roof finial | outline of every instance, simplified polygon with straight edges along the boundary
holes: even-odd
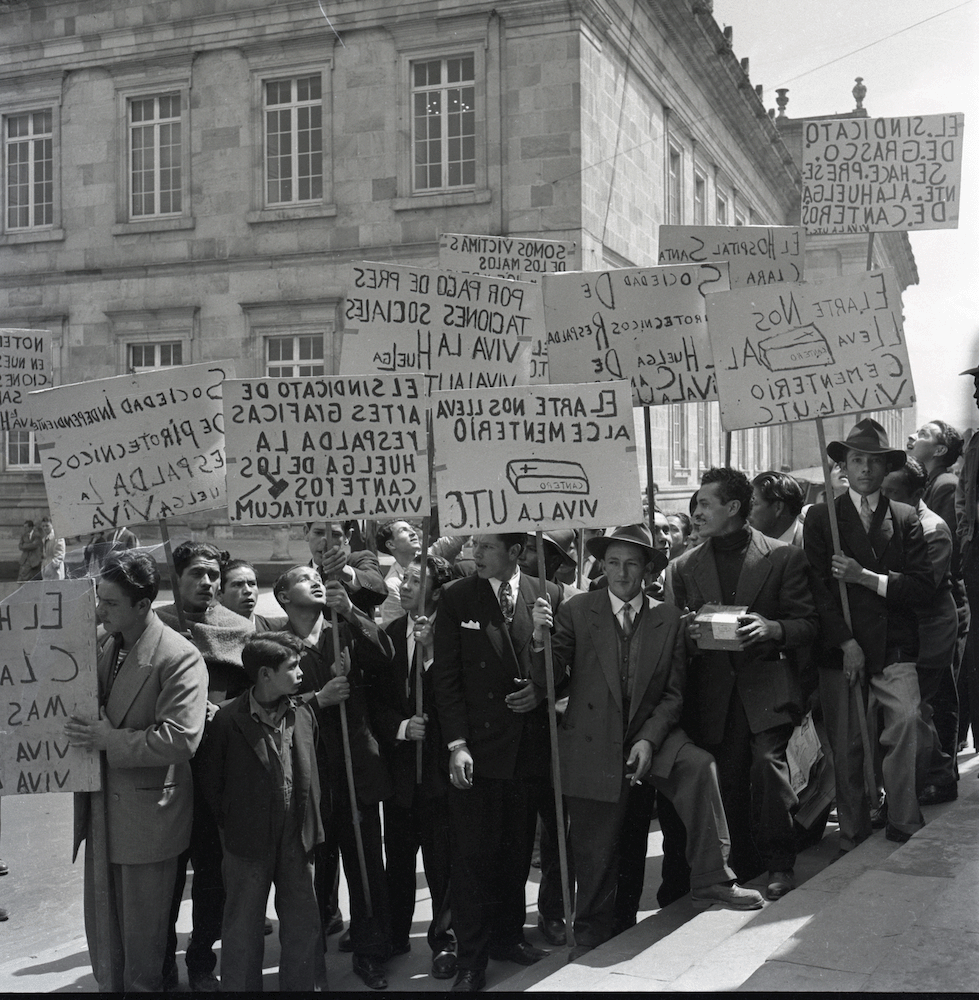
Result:
[[[863,83],[863,77],[855,77],[856,84],[851,91],[855,99],[856,103],[855,111],[865,111],[862,103],[867,92],[867,88]]]
[[[776,91],[777,96],[776,101],[779,110],[778,117],[781,118],[786,118],[785,109],[789,100],[787,96],[789,89],[787,88],[777,88]]]

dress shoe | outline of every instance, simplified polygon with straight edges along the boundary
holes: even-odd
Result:
[[[907,833],[898,829],[889,823],[885,827],[885,836],[887,840],[898,843],[907,843],[911,838],[912,834]]]
[[[870,817],[871,823],[871,828],[877,830],[884,829],[887,825],[888,812],[886,799],[882,793],[880,800],[880,804],[876,809],[872,809]]]
[[[7,864],[0,860],[0,876],[8,875],[9,870]]]
[[[218,980],[212,972],[206,972],[189,975],[189,987],[191,992],[196,993],[201,993],[220,992],[220,984]]]
[[[338,942],[337,947],[339,952],[349,953],[353,952],[353,948],[349,929],[343,933]]]
[[[699,908],[705,908],[719,902],[722,906],[735,910],[751,910],[763,908],[763,900],[761,894],[754,890],[744,888],[736,884],[717,883],[713,885],[692,890],[691,895],[694,905]]]
[[[565,923],[563,919],[549,919],[539,916],[537,924],[545,940],[550,944],[554,946],[561,947],[565,945],[567,940],[566,935]]]
[[[344,928],[344,922],[341,914],[337,911],[332,917],[326,926],[325,931],[325,936],[331,936],[342,932]]]
[[[780,899],[795,888],[794,873],[791,869],[787,870],[775,871],[770,872],[765,894],[767,899],[772,901]]]
[[[478,992],[484,990],[486,983],[485,970],[472,970],[464,969],[459,971],[455,981],[450,990],[452,992]]]
[[[5,908],[0,907],[0,922],[8,921],[9,917],[8,912]]]
[[[957,791],[957,785],[954,782],[942,785],[930,784],[926,785],[919,797],[919,804],[928,806],[935,805],[956,800],[958,796]]]
[[[512,962],[524,966],[532,965],[549,955],[549,951],[537,948],[524,941],[519,941],[508,947],[490,950],[490,957],[495,960]]]
[[[388,984],[383,966],[376,959],[355,955],[353,959],[353,971],[365,984],[369,988],[375,990],[387,990]]]
[[[448,979],[453,977],[457,972],[457,957],[454,952],[446,951],[441,951],[433,956],[431,971],[431,976],[436,979]]]

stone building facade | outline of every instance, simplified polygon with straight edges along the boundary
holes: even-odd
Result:
[[[255,0],[13,0],[0,11],[0,99],[4,166],[0,231],[0,326],[51,329],[56,383],[72,383],[141,369],[233,358],[239,377],[336,373],[341,349],[346,268],[353,261],[369,259],[435,266],[441,232],[539,236],[577,242],[580,269],[654,265],[660,223],[789,224],[799,217],[799,171],[791,151],[704,0],[388,0],[335,0],[331,3]],[[688,496],[704,467],[724,459],[715,403],[656,407],[650,415],[655,479],[668,498]],[[8,435],[0,462],[0,532],[14,536],[24,518],[44,510],[44,490],[28,431]],[[735,434],[734,458],[750,471],[812,463],[789,428]],[[218,510],[193,527],[222,524]]]

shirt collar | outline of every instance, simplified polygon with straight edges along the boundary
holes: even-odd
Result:
[[[514,574],[509,580],[511,588],[511,594],[515,601],[520,585],[520,570],[518,567]],[[495,577],[488,580],[488,581],[493,590],[494,595],[499,601],[499,592],[503,582]]]
[[[876,511],[878,505],[881,497],[881,491],[879,490],[874,493],[867,496],[868,505],[872,512]],[[858,512],[861,508],[862,495],[858,493],[851,488],[848,488],[849,495],[852,502]]]
[[[321,614],[308,635],[302,640],[304,644],[312,648],[318,648],[319,644],[324,628],[330,627],[330,623],[326,620],[325,616]]]
[[[632,609],[634,615],[638,614],[642,607],[644,594],[641,591],[629,602],[625,602],[620,599],[609,590],[608,593],[614,617],[619,616],[624,605],[628,603]]]
[[[292,707],[292,701],[286,697],[280,698],[276,704],[273,712],[268,712],[254,697],[254,687],[249,690],[249,710],[252,718],[274,729],[279,729],[282,721]]]

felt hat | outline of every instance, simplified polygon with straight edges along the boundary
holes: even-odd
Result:
[[[826,450],[830,458],[839,463],[845,462],[848,450],[853,450],[873,455],[884,455],[888,460],[888,465],[892,467],[891,471],[900,468],[905,464],[907,456],[904,450],[890,447],[886,432],[880,424],[872,419],[867,418],[857,422],[844,441],[833,441],[828,444]]]
[[[555,529],[541,534],[545,543],[548,543],[561,554],[562,560],[569,565],[576,565],[575,544],[576,537],[574,531],[570,529]]]
[[[974,377],[979,375],[979,366],[975,366],[977,367],[969,368],[959,374],[961,375],[969,375]]]
[[[668,560],[666,553],[654,547],[649,527],[641,523],[607,529],[605,535],[592,538],[586,544],[588,551],[597,559],[604,559],[607,548],[613,542],[617,541],[630,543],[643,549],[647,558],[653,565],[654,572],[657,576],[666,567]]]

